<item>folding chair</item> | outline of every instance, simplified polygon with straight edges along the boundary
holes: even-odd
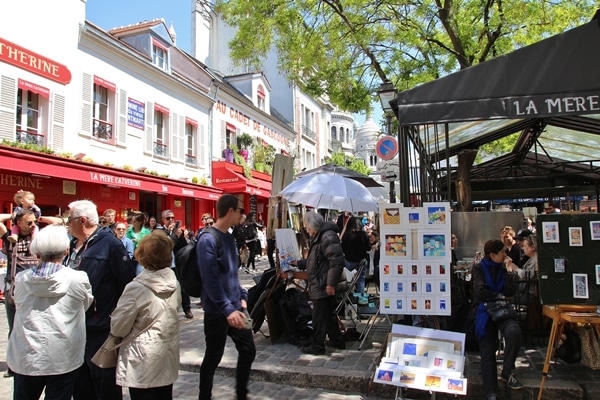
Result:
[[[360,321],[360,316],[358,312],[358,308],[356,304],[352,302],[352,298],[356,290],[357,283],[363,270],[367,267],[367,259],[362,259],[347,289],[344,293],[335,311],[336,315],[337,315],[340,326],[344,326],[339,315],[342,308],[348,307],[351,311],[351,319],[356,328],[356,320]]]

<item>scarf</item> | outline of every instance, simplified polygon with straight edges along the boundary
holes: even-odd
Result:
[[[485,282],[489,289],[496,292],[502,293],[504,289],[505,275],[502,269],[504,264],[495,262],[484,257],[481,262],[481,266],[484,273]],[[481,340],[484,336],[487,325],[491,318],[485,309],[484,302],[481,302],[477,308],[475,326],[475,332],[478,340]],[[494,283],[490,269],[498,269],[496,276],[496,280]]]

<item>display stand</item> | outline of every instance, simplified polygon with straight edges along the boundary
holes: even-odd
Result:
[[[401,387],[427,391],[431,393],[431,398],[435,399],[436,392],[442,392],[465,396],[467,388],[467,381],[463,373],[465,361],[464,352],[465,335],[460,333],[401,325],[393,325],[392,332],[387,339],[386,352],[375,372],[373,382],[398,386],[395,399],[403,399],[401,392]]]
[[[543,305],[542,314],[552,319],[552,326],[544,364],[538,399],[541,400],[544,385],[549,369],[551,359],[558,344],[560,338],[567,323],[582,323],[592,325],[600,338],[600,315],[596,311],[596,306],[584,305]]]

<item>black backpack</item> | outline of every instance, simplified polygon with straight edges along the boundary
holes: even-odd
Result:
[[[198,236],[196,242],[191,242],[179,250],[175,255],[175,273],[179,282],[183,292],[192,297],[201,297],[202,285],[202,281],[198,264],[196,250],[197,243],[202,235],[209,232],[215,239],[217,243],[217,254],[220,252],[221,246],[220,236],[216,232],[214,227],[206,227]]]

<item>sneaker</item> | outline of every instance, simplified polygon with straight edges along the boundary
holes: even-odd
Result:
[[[18,237],[18,235],[14,234],[12,234],[7,237],[7,239],[8,241],[13,244],[17,243]]]
[[[514,374],[511,374],[507,379],[502,376],[501,377],[502,381],[506,382],[507,386],[512,389],[517,390],[521,389],[524,387],[522,383],[518,380]]]
[[[323,347],[312,345],[308,345],[310,346],[302,346],[301,349],[302,353],[316,355],[321,355],[325,354],[325,348]]]

